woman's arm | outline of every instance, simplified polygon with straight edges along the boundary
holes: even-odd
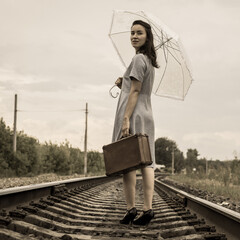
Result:
[[[129,95],[127,104],[124,115],[122,127],[122,133],[123,137],[125,137],[129,135],[130,122],[129,120],[135,108],[138,98],[138,96],[141,90],[142,84],[142,83],[134,78],[130,78],[132,79],[131,83],[131,87]]]

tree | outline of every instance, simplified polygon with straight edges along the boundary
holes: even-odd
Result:
[[[100,153],[96,151],[89,151],[87,155],[88,161],[88,167],[87,165],[88,172],[96,174],[101,174],[105,173],[105,166],[103,158],[103,154]]]
[[[11,161],[12,163],[13,157],[13,142],[12,133],[9,127],[7,126],[6,125],[2,117],[0,120],[0,177],[14,176],[15,175],[15,171],[10,166]]]
[[[83,153],[77,148],[72,148],[67,140],[59,145],[45,142],[44,144],[40,144],[38,140],[25,134],[23,131],[17,132],[17,152],[13,154],[13,132],[6,125],[2,118],[0,120],[0,177],[29,176],[45,173],[69,174],[78,173],[78,174],[83,173],[84,162],[83,159]],[[105,172],[105,168],[103,158],[103,154],[96,151],[90,151],[88,154],[88,172],[95,174],[102,174]]]
[[[184,161],[184,157],[182,152],[177,149],[175,151],[175,161],[174,165],[175,171],[176,173],[180,173],[184,168],[185,166]]]
[[[232,176],[232,180],[233,184],[238,185],[240,184],[240,160],[236,160],[236,159],[232,161],[231,164],[230,168],[231,170]]]
[[[38,140],[25,134],[23,131],[22,131],[17,134],[17,151],[18,155],[23,157],[25,162],[26,169],[26,173],[30,173],[34,175],[35,175],[42,171],[41,170],[39,155],[38,150],[39,144]]]
[[[43,157],[43,161],[44,169],[48,172],[53,172],[59,174],[64,174],[62,175],[69,174],[70,172],[70,168],[71,164],[70,163],[70,152],[67,144],[62,144],[59,146],[50,142],[51,143],[45,143],[44,149],[45,147],[45,149]]]
[[[9,158],[9,156],[12,152],[13,151],[12,149],[13,143],[11,131],[9,127],[7,127],[5,123],[1,117],[0,122],[0,155],[4,161],[8,162]]]
[[[162,164],[166,166],[166,168],[171,168],[172,164],[172,151],[174,151],[174,160],[175,162],[174,167],[176,172],[180,172],[184,167],[184,159],[183,154],[178,148],[175,141],[169,139],[165,137],[161,137],[163,138],[158,138],[155,142],[155,153],[156,163],[158,164]]]
[[[77,148],[74,148],[70,147],[70,155],[71,169],[71,173],[75,173],[79,174],[83,173],[84,169],[84,156],[83,152],[79,151],[81,150]]]
[[[9,168],[9,166],[7,162],[3,156],[2,152],[1,154],[0,152],[0,177],[7,177],[8,175],[8,173],[6,172]]]
[[[197,160],[199,159],[197,159],[199,155],[198,151],[195,149],[189,149],[187,150],[186,165],[186,169],[188,174],[191,173],[192,173],[194,167],[195,169],[197,166]]]

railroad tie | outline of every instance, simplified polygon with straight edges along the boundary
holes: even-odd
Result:
[[[120,225],[119,221],[124,215],[126,210],[126,206],[124,198],[122,179],[110,179],[99,183],[82,185],[80,188],[68,189],[63,184],[52,190],[52,195],[41,199],[37,202],[33,201],[26,205],[19,206],[14,210],[12,210],[7,213],[3,211],[0,215],[0,239],[14,240],[31,239],[58,239],[67,240],[76,239],[87,240],[85,239],[102,240],[150,239],[169,240],[213,240],[215,239],[222,240],[226,239],[225,235],[217,233],[215,228],[206,224],[204,220],[200,219],[185,208],[182,202],[169,196],[165,193],[156,189],[153,198],[153,209],[155,213],[155,217],[147,227],[140,227],[132,225]],[[137,209],[141,211],[143,204],[143,199],[142,182],[137,178],[136,205]]]

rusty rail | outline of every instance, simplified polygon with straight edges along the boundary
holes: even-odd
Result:
[[[115,240],[140,239],[180,240],[184,239],[199,240],[227,240],[226,235],[220,231],[216,230],[214,226],[206,224],[207,219],[203,220],[191,212],[186,206],[186,198],[181,195],[174,193],[161,184],[156,180],[153,202],[153,208],[155,213],[155,217],[147,227],[127,226],[119,224],[119,219],[124,215],[126,207],[124,199],[122,182],[120,178],[99,177],[97,178],[91,178],[75,179],[5,190],[0,191],[0,200],[1,204],[0,219],[0,239],[9,239],[13,240],[28,239],[79,239],[84,240],[88,239]],[[141,210],[143,197],[141,181],[138,177],[137,184],[136,205],[137,209]]]
[[[162,182],[158,180],[155,180],[155,186],[158,191],[162,191],[176,199],[177,201],[182,202],[182,205],[192,212],[196,214],[198,218],[203,218],[206,220],[207,224],[214,225],[217,231],[222,232],[226,235],[229,240],[240,240],[240,214],[236,212],[218,205],[209,201],[200,198],[171,186]]]

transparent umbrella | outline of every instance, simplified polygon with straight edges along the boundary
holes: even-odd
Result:
[[[136,20],[141,20],[146,22],[151,25],[154,38],[154,44],[157,55],[157,61],[160,67],[156,69],[154,85],[152,92],[157,95],[177,99],[184,100],[185,97],[193,80],[188,60],[178,35],[173,32],[169,28],[153,15],[140,11],[122,11],[114,10],[110,30],[109,36],[123,65],[127,68],[128,67],[135,52],[134,48],[130,45],[130,35],[132,23]]]

